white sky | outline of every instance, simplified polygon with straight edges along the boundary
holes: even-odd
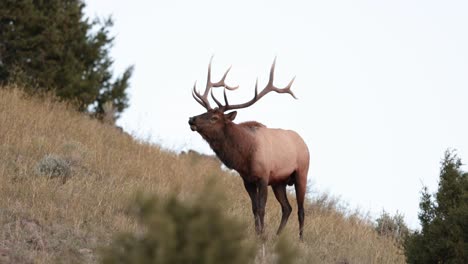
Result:
[[[292,89],[300,100],[295,100],[288,95],[269,94],[251,108],[238,111],[236,122],[256,120],[268,126],[295,130],[303,136],[311,152],[310,180],[315,191],[326,191],[339,196],[353,208],[357,207],[376,216],[384,209],[392,213],[402,212],[410,226],[416,227],[419,198],[423,184],[436,191],[439,172],[439,163],[446,148],[456,148],[463,161],[468,162],[468,1],[198,1],[158,1],[88,0],[86,12],[91,17],[112,15],[116,23],[112,31],[116,38],[112,53],[117,73],[132,63],[136,67],[131,81],[130,106],[118,122],[125,130],[174,150],[193,149],[211,154],[208,146],[197,133],[191,131],[187,123],[189,117],[205,111],[192,97],[191,89],[196,79],[200,89],[204,88],[209,59],[214,53],[213,80],[219,78],[229,65],[234,65],[226,82],[231,85],[241,85],[238,91],[229,93],[230,103],[243,102],[252,98],[256,76],[262,89],[266,83],[272,60],[277,55],[276,82],[278,86],[285,86],[293,76],[297,77]]]

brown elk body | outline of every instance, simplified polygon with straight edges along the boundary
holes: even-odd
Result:
[[[211,61],[210,64],[206,89],[203,95],[198,94],[194,86],[193,95],[197,102],[206,108],[208,112],[189,118],[189,124],[192,130],[197,132],[205,139],[221,161],[229,168],[236,170],[242,178],[246,189],[252,202],[252,209],[255,221],[255,225],[257,234],[262,234],[264,230],[264,218],[267,195],[267,185],[271,186],[276,197],[281,205],[282,217],[277,233],[279,234],[286,224],[292,209],[288,201],[286,190],[286,185],[294,185],[295,189],[298,208],[299,230],[300,238],[303,238],[304,210],[303,206],[306,191],[309,162],[309,151],[303,139],[294,131],[268,128],[262,124],[253,121],[237,124],[233,122],[236,116],[236,111],[225,114],[224,111],[248,107],[257,101],[267,93],[272,91],[294,95],[290,89],[293,81],[285,88],[280,89],[273,86],[273,76],[275,63],[273,63],[270,73],[270,80],[267,86],[258,95],[256,86],[254,99],[246,103],[237,105],[228,105],[226,93],[224,89],[225,106],[221,104],[211,93],[212,97],[219,107],[212,109],[208,100],[208,94],[213,87],[223,87],[229,90],[238,89],[226,85],[224,81],[230,69],[224,75],[220,82],[214,83],[210,81],[211,69]]]

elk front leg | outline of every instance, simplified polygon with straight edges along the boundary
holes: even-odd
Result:
[[[267,190],[268,185],[266,181],[262,180],[260,180],[257,185],[258,191],[257,200],[258,198],[258,214],[260,221],[260,233],[263,234],[264,232],[264,219],[266,203],[267,199],[268,189]]]
[[[259,235],[261,231],[261,227],[260,220],[258,212],[258,207],[257,190],[258,192],[257,185],[254,183],[244,181],[244,186],[248,193],[251,200],[252,206],[252,210],[254,217],[255,224],[255,228],[257,235]]]

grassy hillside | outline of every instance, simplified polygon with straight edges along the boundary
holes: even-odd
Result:
[[[66,105],[47,99],[26,98],[18,89],[9,88],[0,90],[0,263],[92,263],[98,261],[97,248],[108,243],[116,232],[136,230],[138,224],[126,214],[127,207],[138,191],[156,194],[163,198],[175,191],[180,199],[189,199],[203,188],[209,178],[215,178],[228,202],[225,208],[226,213],[248,223],[250,236],[255,239],[250,203],[240,178],[234,174],[222,171],[217,160],[192,153],[178,155],[163,150],[156,146],[136,141],[112,127],[104,125],[78,113],[68,110]],[[322,196],[306,204],[305,243],[294,242],[299,250],[298,263],[405,263],[402,253],[391,239],[379,237],[366,219],[337,209],[335,201]],[[280,220],[280,206],[270,192],[266,215],[267,239],[270,245],[275,241],[275,232]],[[51,160],[68,165],[63,173],[67,178],[50,179],[41,175]],[[285,231],[297,241],[297,212],[295,208]],[[296,204],[290,196],[291,205]]]

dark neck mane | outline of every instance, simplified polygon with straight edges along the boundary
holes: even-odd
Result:
[[[264,126],[256,122],[247,122],[245,123],[237,124],[231,123],[227,124],[222,132],[218,137],[211,140],[207,140],[213,150],[221,161],[229,168],[234,169],[241,174],[249,168],[248,162],[255,149],[255,130],[259,127]]]

